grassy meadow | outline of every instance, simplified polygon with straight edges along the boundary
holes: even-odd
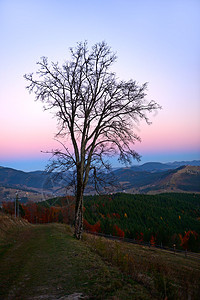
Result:
[[[84,233],[82,241],[74,240],[72,228],[68,225],[55,223],[39,225],[31,225],[23,220],[17,220],[1,214],[0,219],[1,224],[0,247],[0,263],[1,267],[0,280],[0,299],[74,299],[69,297],[78,295],[84,299],[197,299],[200,292],[200,261],[189,258],[180,257],[151,248],[119,242],[120,241],[112,241]]]

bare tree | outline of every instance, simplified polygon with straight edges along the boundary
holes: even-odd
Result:
[[[33,74],[27,74],[23,77],[30,83],[27,87],[28,90],[35,93],[36,99],[45,103],[45,109],[52,110],[58,121],[59,131],[56,138],[63,138],[62,143],[62,149],[51,150],[55,158],[51,165],[51,170],[58,170],[62,172],[70,169],[75,170],[76,192],[75,225],[75,235],[77,239],[80,239],[83,227],[83,194],[87,184],[90,175],[93,175],[94,183],[97,184],[98,172],[108,170],[110,166],[106,158],[117,154],[120,162],[130,164],[133,158],[139,160],[140,156],[133,149],[133,145],[135,141],[140,141],[140,137],[134,133],[134,126],[139,120],[144,119],[149,125],[149,120],[146,113],[151,112],[159,108],[159,105],[153,101],[148,102],[145,98],[146,94],[147,84],[139,85],[134,80],[126,81],[119,81],[114,73],[109,69],[116,60],[116,56],[105,42],[97,43],[89,51],[87,42],[83,43],[78,43],[76,48],[70,48],[71,54],[71,60],[66,62],[60,67],[58,63],[53,63],[49,64],[47,58],[44,56],[38,64],[39,68],[35,76]],[[66,141],[71,142],[71,147],[67,145]]]

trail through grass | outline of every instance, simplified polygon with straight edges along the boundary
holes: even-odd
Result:
[[[77,293],[81,293],[87,299],[151,299],[151,293],[142,285],[136,283],[125,275],[116,267],[111,265],[94,252],[90,250],[86,243],[75,240],[73,237],[69,227],[61,224],[43,225],[31,226],[14,231],[5,239],[1,241],[0,250],[0,299],[51,299],[68,299],[68,296]]]

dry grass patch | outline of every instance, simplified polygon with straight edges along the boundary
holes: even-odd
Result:
[[[103,258],[110,263],[116,266],[125,274],[134,280],[144,285],[151,292],[153,297],[160,299],[199,299],[200,289],[200,261],[189,258],[179,257],[173,254],[160,251],[159,249],[153,248],[149,249],[143,246],[124,243],[118,241],[114,241],[88,234],[84,234],[84,239],[87,244],[94,252],[99,254]]]

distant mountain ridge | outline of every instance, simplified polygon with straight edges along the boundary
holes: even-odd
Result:
[[[4,167],[0,167],[0,185],[7,185],[12,187],[15,186],[24,186],[32,188],[42,188],[44,180],[47,175],[45,172],[40,171],[30,172],[26,172],[10,168]]]
[[[119,191],[123,191],[131,193],[157,193],[169,191],[171,192],[175,191],[182,192],[200,192],[200,161],[187,161],[168,163],[167,164],[156,162],[151,162],[138,166],[132,166],[128,168],[122,168],[114,169],[113,173],[119,186],[118,188],[113,190],[113,192]],[[6,197],[9,192],[8,189],[13,189],[25,191],[30,191],[41,194],[45,192],[52,196],[61,186],[61,182],[56,183],[52,181],[47,172],[41,171],[25,172],[5,167],[0,167],[0,201]]]
[[[200,160],[195,160],[191,161],[178,161],[166,163],[169,165],[172,165],[176,167],[184,165],[199,166],[200,166]]]
[[[164,171],[153,172],[141,171],[135,171],[131,169],[120,169],[114,172],[118,180],[121,185],[123,191],[130,193],[151,193],[176,192],[200,192],[200,166],[192,166],[186,165],[188,166],[182,166],[178,168]]]
[[[137,171],[143,171],[154,172],[158,172],[173,169],[175,169],[179,167],[188,165],[193,166],[200,166],[200,160],[194,160],[192,161],[184,161],[178,162],[178,161],[166,163],[154,162],[148,162],[138,166],[132,166],[131,169]]]

